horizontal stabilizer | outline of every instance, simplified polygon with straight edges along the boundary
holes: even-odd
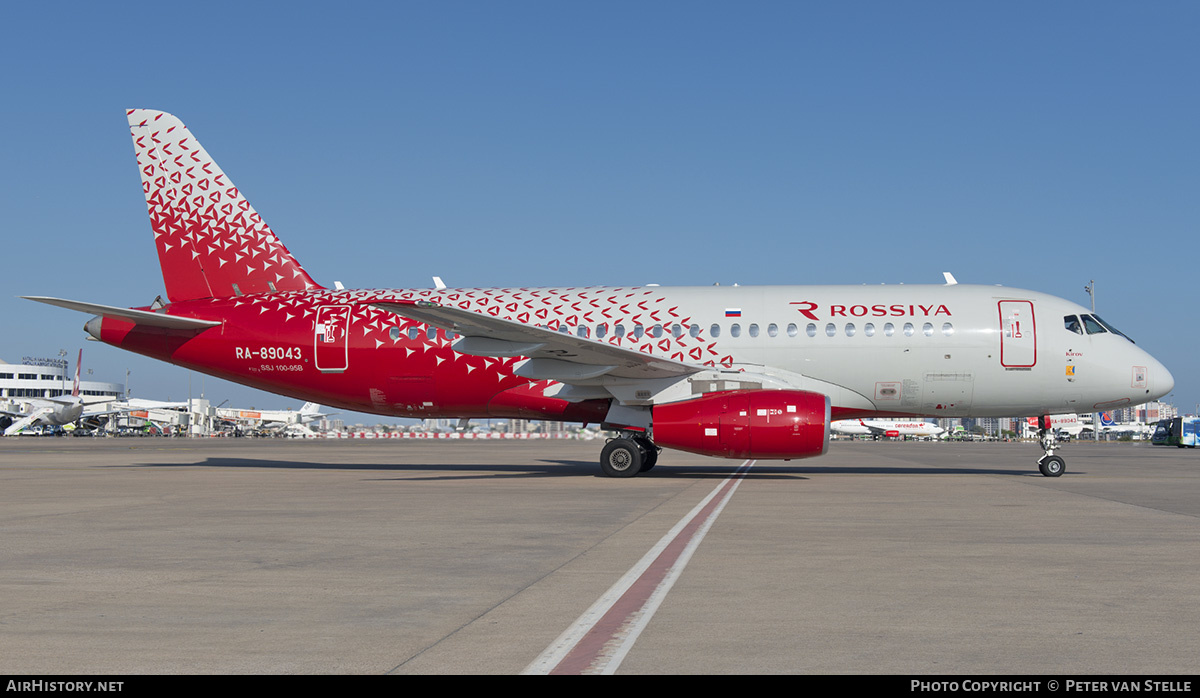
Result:
[[[25,299],[109,318],[115,318],[141,325],[159,327],[170,329],[183,329],[200,330],[221,325],[220,321],[207,320],[169,315],[165,313],[123,308],[50,297],[30,296],[21,296]]]

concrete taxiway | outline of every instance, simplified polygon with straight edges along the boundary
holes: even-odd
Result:
[[[0,441],[0,672],[29,674],[218,673],[520,673],[740,464],[666,451],[654,471],[628,481],[598,476],[599,442],[328,441],[16,438]],[[1192,673],[1200,646],[1200,451],[1122,444],[1071,444],[1062,449],[1069,472],[1056,480],[1037,474],[1033,444],[838,442],[819,460],[754,464],[618,667],[616,673]]]

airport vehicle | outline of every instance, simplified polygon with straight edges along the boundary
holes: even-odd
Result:
[[[876,438],[881,437],[899,437],[938,438],[946,431],[935,423],[919,420],[852,419],[854,420],[836,420],[831,425],[831,429],[834,433],[859,436],[866,435]]]
[[[600,423],[621,434],[602,448],[600,467],[607,476],[631,477],[654,466],[663,447],[726,458],[791,459],[819,456],[827,450],[831,421],[858,418],[1040,415],[1105,409],[1152,400],[1172,390],[1174,378],[1155,358],[1077,304],[1045,294],[996,286],[946,285],[852,286],[782,286],[364,289],[326,288],[316,284],[181,121],[165,112],[136,109],[127,114],[168,299],[131,309],[43,296],[29,299],[96,315],[84,325],[88,334],[105,343],[257,388],[350,410],[419,418],[503,417]],[[1061,476],[1065,462],[1053,453],[1053,439],[1043,439],[1042,474]]]
[[[1156,424],[1155,430],[1151,437],[1151,443],[1155,445],[1173,445],[1181,448],[1185,447],[1194,448],[1200,440],[1200,418],[1194,417],[1175,417],[1171,419],[1160,420]]]

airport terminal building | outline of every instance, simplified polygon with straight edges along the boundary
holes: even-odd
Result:
[[[24,357],[20,364],[11,364],[0,359],[0,398],[6,399],[35,398],[49,398],[71,393],[75,375],[65,359],[52,359],[36,357]],[[81,377],[80,390],[82,395],[108,397],[115,399],[124,399],[124,385],[120,383],[85,380]]]

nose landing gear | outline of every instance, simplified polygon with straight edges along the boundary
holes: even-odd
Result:
[[[1048,477],[1060,477],[1065,471],[1065,460],[1059,456],[1054,455],[1055,436],[1049,427],[1049,417],[1040,417],[1039,422],[1038,438],[1045,452],[1038,462],[1038,466],[1042,475]]]

